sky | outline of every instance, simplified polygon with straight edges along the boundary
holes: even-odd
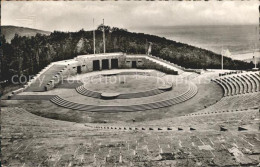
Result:
[[[169,2],[161,1],[119,1],[78,1],[74,2],[68,1],[2,1],[1,20],[2,25],[11,25],[34,28],[49,31],[59,30],[60,31],[77,31],[81,29],[89,30],[93,30],[93,18],[95,18],[95,22],[94,26],[96,27],[102,23],[104,17],[106,25],[132,30],[144,27],[159,26],[204,25],[230,25],[237,24],[241,25],[248,24],[258,24],[259,17],[259,13],[258,9],[259,1],[211,1],[207,2],[203,1],[197,2],[173,1]]]

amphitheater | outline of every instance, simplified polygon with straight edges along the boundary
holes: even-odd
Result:
[[[20,166],[24,167],[47,166],[134,166],[193,166],[260,166],[260,128],[259,124],[260,90],[260,76],[259,71],[212,70],[197,70],[187,69],[152,55],[131,55],[123,53],[105,53],[107,54],[81,55],[69,60],[54,62],[47,66],[23,87],[3,96],[1,103],[1,134],[2,140],[1,147],[2,159],[1,166]]]

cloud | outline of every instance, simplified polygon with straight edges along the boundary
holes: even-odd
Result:
[[[96,26],[101,23],[104,17],[106,24],[129,29],[136,27],[163,26],[186,25],[201,25],[246,24],[258,24],[259,15],[258,10],[259,1],[228,1],[220,2],[216,1],[208,2],[203,1],[197,2],[173,1],[155,1],[151,2],[143,1],[123,1],[125,2],[114,1],[61,1],[2,1],[2,25],[12,25],[28,27],[52,31],[54,30],[71,31],[76,31],[83,28],[88,30],[93,28],[92,19],[95,18],[96,22]]]

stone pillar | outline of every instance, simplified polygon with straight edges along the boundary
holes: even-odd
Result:
[[[102,59],[100,59],[99,62],[100,66],[100,70],[102,70]]]
[[[108,59],[109,67],[110,70],[111,68],[111,64],[112,60],[110,59]]]

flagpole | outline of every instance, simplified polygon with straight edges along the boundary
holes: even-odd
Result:
[[[257,55],[256,57],[257,53],[257,49],[259,38],[258,34],[259,36],[258,25],[256,28],[256,38],[257,38],[253,48],[253,54],[254,64],[255,66],[254,70],[258,70],[257,67]]]
[[[223,70],[223,48],[222,46],[221,57],[221,62],[222,72]]]
[[[95,30],[94,21],[94,17],[93,20],[93,51],[95,55]]]
[[[256,46],[255,44],[253,55],[254,59],[255,69],[257,68],[256,57],[256,53],[255,55],[256,51]]]
[[[104,18],[103,21],[103,48],[104,46],[103,50],[104,48],[104,54],[106,52],[105,41],[105,33],[104,22]]]
[[[254,53],[255,63],[255,69],[257,69],[257,62],[256,58],[258,57],[256,57],[257,53],[257,46],[259,45],[257,45],[259,41],[259,35],[258,26],[256,26],[256,38],[257,38],[254,49]]]

